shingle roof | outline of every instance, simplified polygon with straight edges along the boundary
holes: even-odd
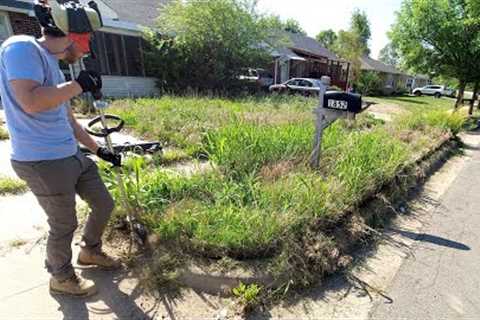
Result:
[[[328,58],[334,60],[338,60],[337,56],[326,48],[322,46],[314,39],[310,37],[295,33],[287,33],[292,43],[291,48],[299,50],[316,55]]]
[[[128,0],[101,0],[118,14],[120,20],[136,23],[136,24],[148,27],[154,27],[156,18],[159,16],[159,9],[170,0],[134,0],[136,1]]]
[[[385,73],[396,74],[404,74],[404,73],[398,70],[393,66],[392,65],[388,65],[380,61],[371,58],[366,56],[365,56],[361,58],[361,69],[364,70],[376,71]]]
[[[13,0],[0,0],[0,5],[3,6],[14,8],[27,10],[31,10],[33,7],[34,6],[30,3],[25,2],[21,1]]]

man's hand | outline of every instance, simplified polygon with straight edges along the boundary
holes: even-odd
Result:
[[[82,70],[79,74],[76,80],[76,81],[80,86],[82,89],[84,93],[89,92],[93,93],[98,92],[102,89],[102,81],[101,77],[97,72],[93,71],[88,71]]]
[[[99,158],[103,160],[111,163],[116,167],[120,167],[121,165],[121,155],[112,153],[108,149],[104,147],[100,147],[99,149],[98,147],[97,153],[96,153]]]

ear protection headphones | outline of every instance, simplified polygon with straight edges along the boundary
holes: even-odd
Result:
[[[86,5],[81,4],[78,0],[62,1],[50,0],[50,3],[46,0],[36,0],[34,6],[34,12],[41,26],[53,36],[62,37],[70,33],[91,33],[99,29],[103,26],[103,20],[97,4],[93,1],[91,1]]]

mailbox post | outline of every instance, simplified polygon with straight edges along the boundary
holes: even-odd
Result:
[[[362,109],[362,99],[361,95],[335,91],[327,91],[327,89],[330,84],[330,78],[326,76],[321,78],[321,83],[319,95],[319,106],[313,111],[316,116],[316,130],[314,140],[314,148],[311,157],[310,164],[313,169],[318,169],[320,165],[321,147],[324,130],[327,128],[338,119],[361,113],[365,108]]]

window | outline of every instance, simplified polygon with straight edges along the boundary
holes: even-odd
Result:
[[[141,42],[141,38],[137,37],[129,36],[124,36],[124,41],[126,53],[126,60],[127,74],[130,76],[143,76],[143,69],[144,71],[143,62],[143,56]]]
[[[287,85],[296,86],[300,85],[299,84],[299,80],[295,79],[293,80],[291,80],[287,82]]]
[[[129,76],[144,76],[144,70],[142,46],[142,39],[138,37],[99,32],[96,31],[92,47],[97,59],[85,59],[85,63],[88,68],[95,70],[104,75]]]
[[[8,38],[9,38],[12,33],[10,23],[8,16],[9,15],[5,12],[0,12],[0,43],[1,43],[7,39]]]
[[[300,85],[304,87],[313,87],[313,85],[310,81],[306,80],[302,80],[304,81],[301,81]]]

